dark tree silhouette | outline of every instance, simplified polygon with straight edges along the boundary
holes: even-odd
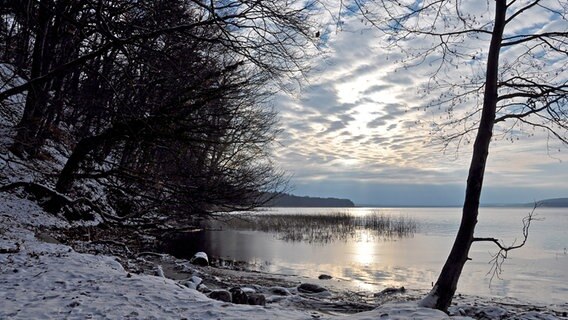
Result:
[[[160,212],[179,222],[195,214],[255,207],[262,203],[262,191],[279,191],[285,180],[269,159],[270,148],[277,133],[276,116],[269,106],[269,99],[283,77],[294,77],[307,70],[307,59],[315,52],[312,23],[312,4],[301,1],[172,1],[83,0],[77,1],[4,1],[0,10],[3,22],[0,34],[3,61],[20,81],[7,81],[0,86],[0,100],[2,110],[13,107],[14,97],[26,97],[23,114],[15,127],[16,133],[11,150],[21,163],[50,158],[55,148],[67,158],[55,181],[41,181],[49,186],[52,182],[58,192],[78,196],[91,193],[75,181],[94,179],[109,190],[108,200],[115,211],[107,217],[116,220],[147,218]]]
[[[27,1],[28,6],[24,8],[23,3],[18,1],[6,2],[3,12],[14,28],[24,30],[33,41],[33,49],[24,55],[30,56],[31,68],[24,67],[26,82],[0,92],[0,102],[19,93],[28,93],[23,117],[18,125],[18,134],[12,150],[20,156],[36,156],[42,147],[42,140],[48,137],[57,115],[62,113],[61,107],[66,101],[59,92],[68,92],[79,79],[94,71],[99,74],[104,71],[105,61],[133,59],[132,53],[153,46],[156,51],[160,46],[172,44],[162,42],[165,38],[176,43],[191,42],[223,48],[230,60],[241,60],[276,79],[281,75],[304,71],[307,66],[306,62],[314,41],[310,24],[313,3],[290,3],[286,1],[255,1],[241,0],[228,3],[221,1],[112,1],[62,1],[43,0],[39,1]],[[8,44],[15,38],[6,36]],[[89,68],[93,65],[99,69]]]
[[[478,216],[479,204],[490,143],[495,131],[494,125],[504,123],[498,129],[510,134],[513,128],[520,130],[542,128],[564,143],[568,143],[567,128],[568,82],[565,72],[568,61],[568,33],[566,29],[568,9],[563,1],[536,1],[498,0],[490,2],[436,0],[416,2],[412,1],[356,1],[357,7],[366,19],[385,34],[385,42],[406,55],[399,61],[409,66],[429,63],[432,67],[431,79],[424,91],[430,107],[439,107],[449,115],[446,122],[435,124],[435,131],[446,145],[457,140],[459,144],[468,142],[474,134],[473,152],[469,169],[461,222],[453,247],[431,292],[420,304],[446,311],[452,300],[464,265],[467,261],[470,248],[474,241],[491,241],[499,245],[500,253],[515,248],[503,246],[495,238],[475,238],[474,233]],[[455,75],[463,67],[478,71],[464,75],[461,79]],[[521,26],[521,22],[531,21],[531,14],[545,19]],[[434,100],[430,96],[442,91]]]

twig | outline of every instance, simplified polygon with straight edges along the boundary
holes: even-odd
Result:
[[[516,240],[509,246],[504,245],[501,240],[495,238],[489,237],[474,237],[472,241],[475,242],[492,242],[499,248],[498,252],[494,254],[489,262],[492,265],[490,269],[487,274],[491,274],[490,285],[495,276],[500,279],[500,275],[502,272],[502,266],[504,262],[508,257],[508,253],[509,251],[523,247],[526,243],[528,239],[529,231],[532,220],[538,220],[534,218],[534,213],[539,204],[535,202],[532,210],[527,216],[523,218],[523,225],[522,232],[523,236],[521,244],[515,244]]]
[[[40,276],[40,275],[45,273],[48,271],[44,271],[40,272],[33,276],[34,278]]]

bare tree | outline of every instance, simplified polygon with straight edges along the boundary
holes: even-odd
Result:
[[[285,180],[270,160],[270,147],[277,133],[275,113],[269,107],[269,98],[283,77],[293,77],[307,70],[309,56],[315,52],[312,26],[313,4],[305,1],[211,1],[191,0],[161,1],[95,0],[65,1],[39,0],[26,2],[8,1],[0,12],[9,27],[0,29],[0,38],[6,46],[6,63],[15,65],[15,51],[26,48],[15,44],[19,38],[10,34],[10,27],[28,39],[29,44],[22,67],[17,72],[23,82],[0,86],[0,103],[5,104],[12,97],[26,95],[26,101],[11,150],[22,162],[41,155],[46,145],[57,146],[67,158],[54,183],[56,191],[79,196],[83,190],[75,182],[85,179],[94,179],[113,191],[113,200],[138,203],[139,211],[132,215],[124,210],[112,219],[128,216],[145,217],[161,212],[178,220],[194,214],[255,207],[261,204],[261,191],[277,191]]]
[[[313,47],[313,3],[301,1],[204,1],[200,0],[182,1],[114,1],[108,0],[92,1],[56,2],[51,0],[29,1],[25,14],[19,14],[21,5],[18,1],[8,3],[3,15],[18,28],[26,29],[33,41],[30,72],[25,75],[26,82],[0,92],[0,102],[16,94],[27,93],[27,101],[23,116],[18,126],[18,134],[12,150],[19,155],[37,155],[47,131],[51,126],[59,105],[58,93],[67,89],[61,87],[66,83],[72,83],[84,75],[89,63],[110,57],[118,59],[129,59],[133,49],[143,48],[149,43],[160,43],[165,36],[178,41],[198,41],[204,44],[212,44],[224,48],[231,60],[240,60],[272,76],[275,81],[280,75],[306,71],[308,58]],[[33,28],[28,22],[33,21]]]
[[[511,134],[511,129],[542,128],[564,143],[568,143],[568,80],[565,73],[568,62],[568,8],[565,2],[553,0],[499,0],[487,2],[456,0],[400,1],[396,0],[364,1],[355,0],[357,7],[369,22],[384,32],[386,43],[406,54],[399,61],[409,66],[427,64],[432,66],[431,78],[424,91],[431,106],[441,107],[448,115],[447,121],[435,125],[435,129],[446,143],[457,140],[459,144],[466,142],[474,135],[473,151],[468,175],[461,222],[453,247],[431,292],[420,302],[423,306],[446,310],[451,302],[472,243],[476,241],[491,241],[497,244],[502,254],[516,247],[505,247],[493,238],[484,239],[475,237],[474,232],[478,216],[479,204],[490,143],[496,129]],[[475,72],[464,73],[459,70],[465,68]],[[441,91],[435,100],[429,97]],[[455,74],[462,72],[461,80]]]

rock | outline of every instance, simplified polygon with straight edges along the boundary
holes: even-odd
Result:
[[[306,283],[302,283],[297,288],[299,292],[304,293],[318,293],[328,291],[327,289],[323,287],[316,284]]]
[[[503,319],[508,315],[508,311],[502,307],[498,307],[494,306],[496,307],[484,307],[480,312],[476,313],[476,317],[478,317],[482,319],[486,318],[491,319]]]
[[[194,283],[190,281],[187,281],[183,283],[182,284],[191,289],[197,290],[198,285],[197,285]]]
[[[156,267],[155,274],[155,275],[161,277],[165,278],[164,272],[162,267],[163,266],[159,265]]]
[[[209,298],[221,301],[227,302],[231,302],[231,294],[229,291],[220,289],[221,290],[215,290],[209,293]]]
[[[198,291],[203,293],[206,294],[211,292],[213,291],[206,286],[207,285],[201,284],[197,289]]]
[[[248,287],[241,287],[241,290],[246,293],[248,294],[251,293],[256,293],[256,290],[254,288]]]
[[[262,294],[255,293],[251,293],[249,294],[248,295],[248,304],[251,305],[260,305],[265,306],[266,302],[266,299],[264,295]]]
[[[192,276],[189,280],[189,282],[191,282],[195,284],[197,286],[198,286],[202,283],[203,279],[199,277],[195,276]]]
[[[274,295],[270,296],[267,296],[266,299],[266,303],[279,303],[289,298],[285,296],[279,296]]]
[[[238,287],[234,287],[229,290],[232,295],[232,302],[236,304],[247,304],[249,300],[247,293],[245,293],[242,289]]]
[[[188,280],[184,282],[182,282],[183,285],[191,289],[197,290],[205,285],[202,284],[203,280],[200,277],[194,276]]]
[[[62,243],[48,233],[43,231],[38,231],[35,236],[36,236],[37,239],[44,242],[54,244],[60,244]]]
[[[245,292],[247,291],[245,289],[249,288],[255,290],[255,292],[256,292],[260,291],[264,289],[262,286],[255,284],[251,284],[247,285],[247,287],[245,287],[242,289],[246,291]]]
[[[275,286],[273,287],[268,288],[268,289],[269,292],[275,295],[284,296],[289,296],[293,294],[287,289],[283,287]]]
[[[208,266],[209,264],[208,257],[206,253],[204,252],[198,252],[194,254],[194,256],[190,259],[190,263],[201,266]]]
[[[392,287],[387,288],[378,293],[376,293],[375,292],[374,297],[376,297],[393,294],[398,293],[403,293],[406,291],[404,287],[402,285],[400,288]]]
[[[323,280],[327,280],[332,279],[332,276],[326,274],[323,274],[319,275],[318,279]]]

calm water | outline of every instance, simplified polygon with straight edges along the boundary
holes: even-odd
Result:
[[[402,286],[415,289],[429,289],[436,278],[450,249],[458,227],[461,212],[459,208],[348,208],[340,210],[362,215],[378,209],[383,214],[413,218],[419,225],[418,232],[411,237],[400,239],[388,239],[378,238],[364,232],[351,239],[324,244],[315,244],[282,241],[276,235],[262,232],[230,230],[204,232],[198,236],[198,247],[191,250],[203,250],[212,256],[232,260],[248,261],[261,270],[277,273],[299,275],[314,278],[323,273],[331,275],[354,290],[380,291],[388,286]],[[553,303],[565,303],[568,299],[568,208],[538,208],[535,217],[543,220],[532,222],[528,243],[522,248],[511,252],[503,267],[501,279],[496,278],[490,283],[490,260],[497,249],[489,243],[474,243],[469,256],[473,259],[466,264],[458,288],[459,293],[489,296],[509,296],[532,302]],[[530,212],[532,208],[481,208],[476,233],[477,237],[498,237],[508,244],[522,238],[522,218]],[[339,210],[318,208],[276,208],[268,210],[273,213],[319,213]]]

